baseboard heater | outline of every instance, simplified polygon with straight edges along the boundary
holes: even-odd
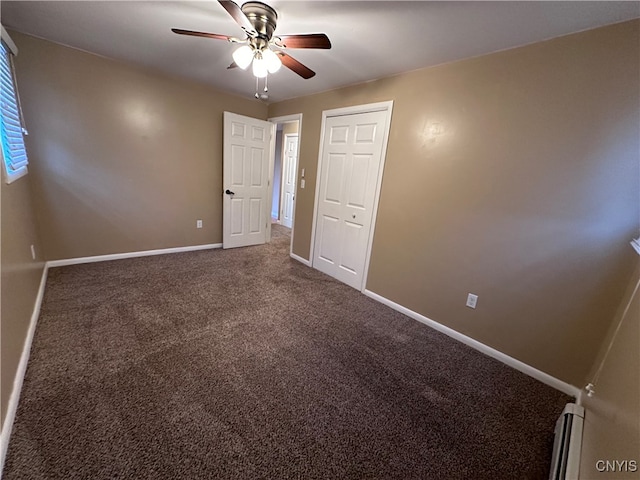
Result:
[[[584,417],[584,408],[573,403],[568,403],[565,407],[562,413],[556,422],[552,461],[549,480],[577,480],[579,471]]]

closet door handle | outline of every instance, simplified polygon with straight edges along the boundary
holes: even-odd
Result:
[[[228,189],[224,192],[228,195],[234,195],[236,194]]]

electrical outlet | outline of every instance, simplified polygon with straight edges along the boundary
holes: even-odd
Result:
[[[199,229],[201,229],[203,225],[203,224],[201,219],[198,219],[196,223],[196,227]]]
[[[474,309],[476,308],[477,300],[478,300],[478,296],[474,294],[470,293],[469,292],[467,299],[466,306]]]
[[[300,188],[303,189],[305,188],[305,180],[303,177],[300,182]]]

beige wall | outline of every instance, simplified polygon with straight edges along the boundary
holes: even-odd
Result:
[[[640,287],[640,261],[638,265],[606,338],[601,347],[600,353],[589,378],[595,385],[595,395],[591,398],[584,396],[584,404],[586,411],[583,435],[583,444],[580,473],[580,478],[584,480],[597,479],[640,479]],[[632,460],[636,462],[635,472],[626,469],[602,472],[597,469],[605,466],[596,463],[601,460],[617,461]]]
[[[640,48],[639,21],[632,21],[528,46],[271,105],[269,117],[302,113],[300,168],[306,168],[306,189],[298,189],[293,251],[303,259],[309,256],[322,110],[388,100],[395,102],[367,286],[370,290],[574,385],[582,386],[632,271],[633,253],[627,242],[639,232],[639,154]],[[479,295],[477,310],[464,307],[468,292]]]
[[[283,127],[283,136],[289,134],[294,134],[298,133],[298,121],[293,122],[285,123]]]
[[[267,118],[267,106],[258,101],[220,93],[208,87],[180,79],[166,77],[150,71],[17,33],[11,33],[20,51],[16,63],[25,117],[31,133],[27,145],[31,156],[35,205],[48,260],[222,242],[222,140],[223,110],[263,119]],[[196,229],[196,219],[203,219],[203,229]]]
[[[34,306],[41,279],[44,263],[40,254],[40,246],[31,201],[30,189],[31,175],[27,175],[8,185],[1,178],[1,268],[0,344],[1,382],[1,418],[4,426],[8,403]],[[36,261],[32,260],[30,245],[36,246]]]

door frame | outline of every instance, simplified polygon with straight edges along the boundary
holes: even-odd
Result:
[[[302,124],[303,114],[301,113],[269,118],[266,120],[274,124],[274,133],[271,139],[271,152],[269,168],[269,198],[272,198],[273,194],[273,182],[275,163],[275,146],[276,138],[275,131],[277,124],[298,121],[298,136],[297,157],[298,159],[296,171],[296,185],[295,190],[298,191],[298,172],[300,168],[300,153],[302,134]],[[291,239],[289,255],[293,258],[299,258],[293,252],[293,246],[295,231],[295,224],[296,202],[294,201],[292,217]],[[271,222],[269,222],[267,233],[267,241],[270,241],[271,237]]]
[[[298,141],[298,145],[296,147],[296,175],[293,188],[293,208],[295,208],[295,196],[297,192],[297,184],[298,158],[299,132],[294,134],[290,133],[284,134],[282,140],[282,166],[280,188],[280,201],[279,205],[281,212],[284,198],[284,187],[283,189],[285,174],[284,161],[286,154],[285,149],[287,142],[287,138],[296,137]],[[292,228],[293,230],[294,217],[293,219],[294,211],[292,209]],[[279,215],[281,223],[282,223],[281,217]]]
[[[316,174],[315,196],[309,258],[310,266],[313,266],[317,225],[317,219],[320,188],[323,155],[326,123],[327,118],[332,117],[342,116],[365,113],[380,112],[382,111],[387,113],[386,129],[383,133],[383,140],[380,165],[376,182],[376,187],[373,206],[371,224],[368,241],[363,272],[362,283],[359,290],[364,293],[366,287],[373,240],[375,229],[382,181],[386,158],[389,137],[392,117],[393,101],[380,102],[346,107],[322,111],[322,118],[318,159]]]

